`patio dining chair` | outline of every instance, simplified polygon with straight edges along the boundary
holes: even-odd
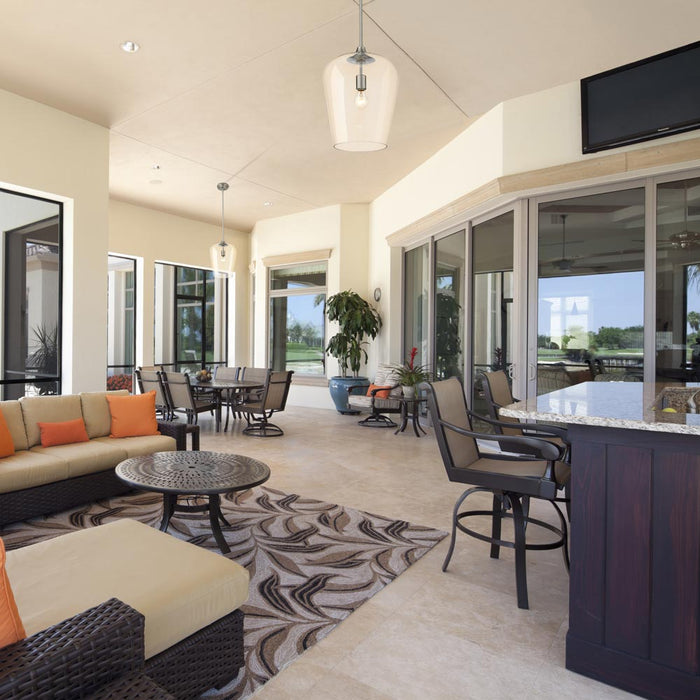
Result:
[[[185,413],[188,424],[197,424],[199,413],[208,412],[214,412],[217,408],[217,404],[212,395],[201,399],[196,397],[187,374],[176,372],[163,372],[162,376],[166,393],[171,407],[172,412]]]
[[[241,371],[240,367],[217,366],[214,373],[214,380],[232,381],[236,381],[239,377]],[[225,399],[226,411],[226,418],[224,430],[225,432],[228,427],[229,417],[231,414],[231,406],[234,394],[231,390],[227,390]],[[234,418],[236,415],[234,412],[233,414]]]
[[[266,374],[264,386],[261,390],[252,392],[247,399],[235,406],[235,410],[245,416],[248,426],[243,430],[243,434],[261,437],[268,437],[283,436],[283,430],[278,426],[270,422],[272,415],[277,412],[284,411],[294,371],[278,371],[266,370]],[[253,374],[249,373],[243,377],[254,382]]]
[[[440,452],[449,480],[471,485],[457,500],[453,510],[451,543],[442,568],[446,571],[454,551],[457,530],[491,544],[491,558],[498,558],[502,546],[514,548],[517,598],[518,608],[529,608],[526,571],[526,551],[562,548],[567,571],[569,566],[566,519],[555,501],[557,494],[570,480],[570,466],[559,459],[561,451],[555,444],[541,438],[477,433],[472,430],[471,416],[480,418],[468,410],[462,385],[456,377],[445,380],[424,385],[428,396],[428,405]],[[560,528],[529,515],[529,499],[541,499],[551,503],[559,518]],[[478,492],[491,493],[492,509],[460,510],[467,498]],[[526,538],[531,526],[538,526],[555,534],[556,539],[543,543],[528,542]],[[478,516],[491,517],[491,535],[486,535],[467,526],[463,521]],[[502,521],[507,518],[513,521],[514,541],[503,540],[501,534]],[[479,443],[502,445],[507,444],[511,452],[483,452]]]
[[[156,412],[160,414],[164,420],[171,420],[172,416],[172,411],[162,379],[161,372],[157,370],[143,367],[141,367],[134,370],[139,390],[142,394],[151,391],[155,391]]]

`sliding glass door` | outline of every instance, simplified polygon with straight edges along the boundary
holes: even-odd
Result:
[[[585,381],[642,381],[644,369],[644,332],[645,190],[643,186],[538,203],[532,210],[531,227],[532,256],[536,262],[536,284],[532,285],[531,310],[538,320],[529,328],[531,378],[530,395],[540,394]]]
[[[656,302],[656,323],[655,336],[656,358],[656,375],[659,380],[700,381],[700,177],[659,183],[656,189]]]
[[[500,215],[472,226],[472,307],[471,311],[472,365],[472,408],[478,413],[488,413],[481,387],[479,373],[500,370],[505,371],[510,380],[514,357],[513,349],[514,257],[514,211],[508,211]]]

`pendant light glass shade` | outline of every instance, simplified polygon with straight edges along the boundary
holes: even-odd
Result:
[[[217,188],[221,193],[221,241],[211,246],[210,250],[211,266],[216,273],[220,273],[228,275],[233,272],[235,264],[237,252],[235,247],[225,242],[224,197],[224,193],[229,187],[228,183],[223,182],[217,184]]]
[[[237,253],[234,247],[223,241],[210,246],[211,265],[216,273],[231,274],[234,269]]]
[[[398,79],[397,73],[392,63],[379,55],[371,55],[371,62],[360,64],[349,60],[358,54],[346,54],[335,59],[326,66],[324,73],[324,89],[334,148],[347,151],[374,151],[386,148],[396,99]],[[362,77],[362,83],[366,88],[358,91],[358,76]]]

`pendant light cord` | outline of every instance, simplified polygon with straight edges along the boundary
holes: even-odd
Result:
[[[218,183],[217,187],[221,192],[221,240],[220,244],[225,246],[225,222],[224,195],[229,186],[227,182]]]
[[[364,53],[365,51],[363,37],[363,0],[359,0],[359,39],[358,52]]]

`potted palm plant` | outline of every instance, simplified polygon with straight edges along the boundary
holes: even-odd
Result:
[[[355,413],[348,408],[348,387],[355,385],[369,385],[367,379],[358,375],[363,361],[367,362],[366,338],[375,339],[382,324],[379,314],[374,307],[352,290],[346,290],[333,295],[327,299],[325,312],[329,320],[338,322],[340,331],[330,338],[325,351],[338,360],[340,376],[333,376],[329,382],[331,396],[339,413]]]
[[[416,386],[422,382],[430,380],[431,376],[429,369],[425,366],[415,364],[415,359],[417,352],[417,347],[412,347],[409,359],[408,359],[401,364],[393,366],[395,376],[402,387],[402,392],[405,397],[410,399],[415,397]]]

